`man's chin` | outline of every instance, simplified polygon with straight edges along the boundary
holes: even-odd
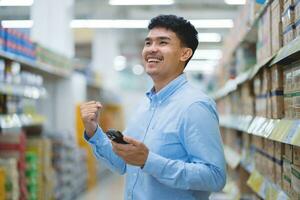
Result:
[[[155,70],[146,70],[146,73],[150,76],[155,76],[157,73],[157,71]]]

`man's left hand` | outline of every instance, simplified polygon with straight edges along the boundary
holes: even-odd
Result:
[[[130,144],[121,144],[111,141],[113,149],[114,152],[119,156],[128,164],[138,166],[144,166],[148,156],[149,152],[149,150],[143,143],[136,140],[130,137],[126,136],[123,137],[124,141],[128,142]]]

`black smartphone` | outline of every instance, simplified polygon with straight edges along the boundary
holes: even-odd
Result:
[[[124,144],[130,144],[128,143],[127,142],[123,140],[123,134],[121,132],[114,129],[109,129],[106,133],[106,134],[108,137],[108,138],[117,143]]]

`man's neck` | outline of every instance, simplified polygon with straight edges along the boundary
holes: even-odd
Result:
[[[153,78],[155,93],[157,93],[172,81],[182,74],[181,72],[180,74],[178,74],[175,76],[174,76],[167,78],[159,80],[160,79],[155,79]]]

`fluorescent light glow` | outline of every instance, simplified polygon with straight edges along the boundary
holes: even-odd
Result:
[[[222,56],[222,51],[218,49],[197,49],[194,54],[192,58],[194,60],[219,60]]]
[[[144,69],[142,65],[136,64],[138,65],[133,66],[132,71],[135,75],[142,75],[144,71]]]
[[[82,20],[78,19],[76,20],[72,20],[70,24],[71,28],[104,28],[108,29],[108,28],[112,29],[116,28],[120,29],[121,28],[147,28],[149,21],[150,20],[96,20],[92,19]],[[191,20],[191,23],[197,28],[229,28],[233,27],[233,21],[231,20],[225,20],[219,19],[221,20]],[[2,25],[8,28],[31,28],[33,25],[33,21],[31,20],[3,20]]]
[[[146,28],[148,25],[149,21],[147,20],[72,20],[71,24],[71,28]]]
[[[110,0],[109,3],[111,5],[169,5],[174,4],[174,1],[172,0]]]
[[[187,65],[184,71],[193,71],[200,72],[204,74],[210,74],[214,73],[215,67],[216,67],[218,62],[216,61],[203,61],[191,60]]]
[[[200,33],[199,32],[198,37],[199,42],[221,42],[221,35],[217,33]]]
[[[226,4],[235,5],[242,5],[246,4],[246,0],[224,0]]]
[[[88,19],[84,20],[76,19],[77,20],[72,20],[71,25],[72,28],[147,28],[149,21],[150,20],[98,20]],[[208,20],[190,20],[191,23],[197,28],[232,28],[233,26],[233,21],[230,19],[218,19],[210,20],[206,19]]]
[[[0,6],[31,6],[33,4],[33,0],[0,0]]]
[[[31,20],[5,20],[1,21],[1,24],[3,28],[31,28],[33,25],[33,21]]]
[[[232,28],[234,24],[232,19],[201,19],[199,20],[190,20],[191,23],[197,28]]]
[[[116,56],[114,60],[114,69],[117,71],[121,71],[125,69],[126,67],[127,61],[126,57],[122,56]]]

